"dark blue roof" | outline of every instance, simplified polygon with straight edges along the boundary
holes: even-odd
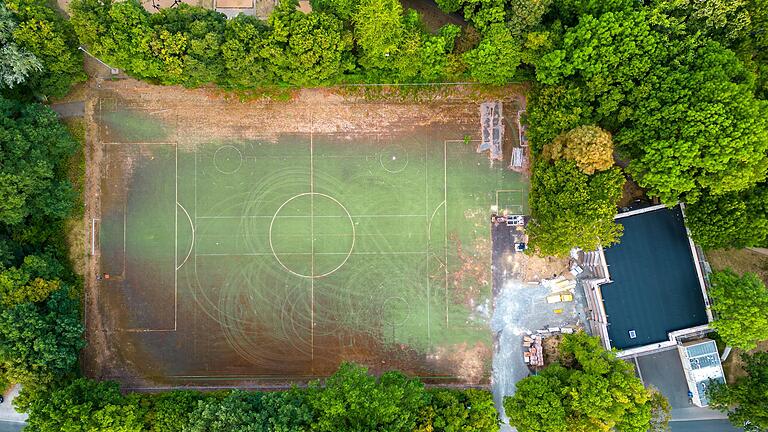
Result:
[[[613,347],[621,350],[668,340],[669,332],[708,323],[704,302],[680,207],[670,209],[665,208],[618,219],[617,222],[624,226],[624,233],[620,243],[605,249],[605,255],[612,283],[601,286],[609,326],[608,333]],[[636,338],[630,338],[629,330],[635,330]]]

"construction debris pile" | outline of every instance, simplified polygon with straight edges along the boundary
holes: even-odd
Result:
[[[532,368],[544,367],[544,360],[542,344],[542,336],[537,334],[532,336],[527,335],[523,336],[524,358],[525,363],[529,365]]]
[[[503,159],[502,150],[502,145],[504,133],[504,125],[502,121],[502,103],[498,101],[493,102],[485,102],[480,105],[481,129],[481,142],[477,148],[477,152],[489,151],[490,160],[499,160]]]
[[[549,338],[554,336],[556,340],[554,344],[549,344],[550,355],[552,350],[552,346],[557,346],[559,342],[559,336],[563,334],[573,334],[577,329],[566,325],[565,327],[548,327],[544,329],[537,330],[535,334],[529,332],[524,335],[522,340],[524,361],[534,372],[545,366],[545,349],[546,341],[550,340]]]

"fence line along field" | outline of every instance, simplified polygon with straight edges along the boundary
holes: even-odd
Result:
[[[84,364],[88,374],[117,379],[130,386],[223,385],[274,385],[328,375],[344,360],[357,362],[378,370],[397,368],[435,383],[485,384],[489,375],[493,339],[487,324],[492,310],[488,210],[502,196],[506,204],[526,210],[527,187],[520,176],[475,150],[479,126],[479,103],[460,98],[418,103],[365,101],[316,91],[303,91],[293,101],[240,103],[198,91],[145,86],[129,80],[103,84],[88,109],[92,126],[89,206],[92,220],[92,258],[86,312],[89,342]],[[513,111],[517,99],[504,101]]]

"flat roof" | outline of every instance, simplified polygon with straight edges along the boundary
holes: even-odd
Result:
[[[615,221],[624,226],[624,233],[620,243],[604,250],[612,282],[601,286],[608,323],[608,330],[611,346],[621,350],[667,341],[669,332],[707,324],[708,320],[699,279],[680,207],[676,205],[673,209],[663,208],[620,218]],[[629,335],[632,330],[634,338]]]

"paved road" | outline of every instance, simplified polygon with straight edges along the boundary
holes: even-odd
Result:
[[[77,102],[72,102],[53,104],[50,107],[62,118],[76,117],[80,117],[84,116],[85,108],[83,101],[75,101]]]
[[[0,432],[17,432],[22,430],[26,424],[17,422],[0,421]]]
[[[4,401],[0,405],[0,421],[9,422],[23,422],[27,419],[27,415],[23,413],[18,413],[13,406],[12,401],[17,397],[21,387],[18,385],[14,385],[11,389],[4,394]],[[0,429],[0,432],[4,431]]]
[[[674,421],[670,422],[670,426],[671,432],[736,432],[743,431],[743,429],[734,428],[728,420],[699,420],[695,421]]]

